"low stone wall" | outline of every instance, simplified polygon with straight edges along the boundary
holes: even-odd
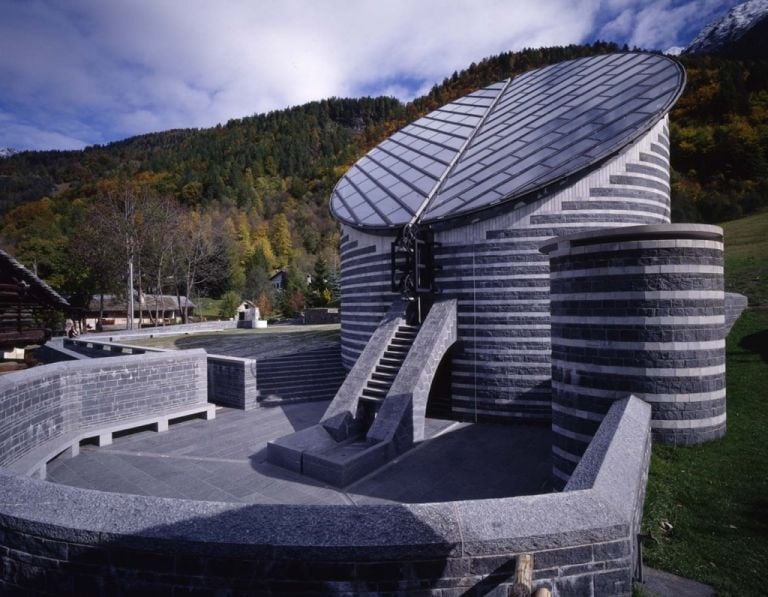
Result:
[[[165,349],[144,347],[123,344],[111,341],[98,337],[85,337],[83,338],[66,338],[62,340],[62,347],[68,350],[73,351],[86,358],[97,358],[139,354],[165,352]]]
[[[216,404],[246,410],[250,410],[259,406],[258,400],[259,394],[257,387],[257,363],[255,359],[250,359],[218,355],[207,355],[208,383],[208,400]]]
[[[207,382],[208,400],[214,404],[247,410],[257,407],[259,395],[256,383],[256,360],[218,355],[207,355]],[[149,353],[170,353],[177,352],[159,348],[142,347],[118,343],[95,337],[85,337],[87,338],[63,339],[64,348],[75,351],[89,358],[110,357],[118,355],[137,355]]]
[[[340,323],[340,310],[337,308],[306,308],[303,313],[303,324],[323,324]]]
[[[88,433],[99,435],[105,429],[111,429],[131,421],[155,421],[172,412],[207,405],[206,386],[206,356],[203,350],[193,350],[108,359],[86,360],[52,364],[10,374],[0,378],[0,466],[16,466],[20,460],[30,460],[22,469],[36,469],[39,460],[43,465],[46,457],[77,443],[80,437]]]
[[[650,446],[650,407],[633,397],[613,404],[564,493],[461,502],[346,507],[230,504],[105,493],[46,483],[0,471],[0,592],[33,595],[215,594],[228,595],[296,594],[421,595],[504,594],[514,581],[515,559],[521,553],[534,553],[534,587],[550,586],[556,595],[631,595],[632,573],[636,566],[635,547]]]
[[[129,330],[112,331],[87,334],[86,338],[95,338],[106,341],[112,341],[120,339],[147,337],[153,337],[159,335],[165,335],[188,334],[223,330],[228,329],[236,329],[237,323],[234,319],[223,321],[212,321],[184,324],[177,324],[165,326],[159,326]]]

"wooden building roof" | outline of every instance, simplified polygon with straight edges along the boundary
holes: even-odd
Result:
[[[43,344],[50,335],[50,330],[46,330],[41,321],[41,313],[52,310],[67,311],[71,309],[68,302],[45,282],[5,251],[0,250],[0,349],[5,350],[36,344]]]

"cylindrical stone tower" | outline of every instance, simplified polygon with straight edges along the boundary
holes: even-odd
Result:
[[[633,393],[652,405],[652,433],[656,441],[672,444],[695,444],[723,436],[726,428],[725,395],[724,300],[722,229],[711,225],[671,224],[608,229],[560,238],[541,249],[550,258],[551,300],[553,467],[556,479],[566,482],[612,402]]]

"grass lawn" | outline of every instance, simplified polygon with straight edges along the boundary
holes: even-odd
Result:
[[[130,339],[124,343],[141,346],[170,349],[204,348],[210,353],[249,358],[268,358],[303,351],[317,350],[339,345],[340,324],[322,324],[320,325],[277,325],[262,329],[238,329],[200,333],[189,335],[167,335],[150,338],[146,337]]]
[[[749,297],[749,305],[768,305],[768,212],[736,220],[723,224],[726,245],[725,266],[726,289],[744,294]]]
[[[728,430],[725,438],[702,446],[681,448],[654,445],[644,512],[644,532],[651,535],[644,550],[645,562],[649,565],[713,585],[720,595],[768,595],[768,310],[751,310],[744,312],[727,339],[727,402]],[[747,246],[749,236],[730,238],[729,252],[741,246],[738,258],[749,264],[749,253],[758,254]],[[765,233],[761,239],[755,239],[755,246],[767,245]],[[762,262],[767,262],[764,248]]]
[[[768,595],[768,434],[768,310],[752,309],[743,313],[727,339],[727,396],[728,430],[725,438],[702,446],[681,448],[654,445],[646,497],[643,528],[652,537],[645,544],[645,561],[649,565],[713,585],[720,595]],[[762,213],[723,224],[726,245],[725,266],[726,289],[748,295],[750,306],[768,306],[768,213]]]
[[[194,300],[197,308],[195,314],[197,316],[202,316],[211,319],[217,319],[219,316],[219,311],[221,302],[221,299],[214,299],[206,297],[200,297]]]

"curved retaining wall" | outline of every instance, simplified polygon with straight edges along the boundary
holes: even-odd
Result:
[[[100,359],[92,361],[72,361],[38,367],[0,377],[0,467],[11,467],[18,470],[44,470],[45,459],[71,446],[75,452],[80,439],[87,436],[105,436],[109,429],[161,422],[166,425],[168,415],[192,409],[200,412],[209,411],[206,387],[206,354],[203,349],[192,350]]]
[[[553,458],[555,476],[567,481],[604,414],[613,402],[630,392],[651,404],[653,439],[670,444],[694,444],[721,437],[726,431],[725,376],[725,333],[722,229],[714,226],[677,224],[661,226],[643,226],[575,235],[560,239],[541,250],[549,254],[551,275],[553,426],[554,435]]]
[[[252,359],[222,355],[207,354],[207,376],[208,400],[215,404],[247,410],[259,407],[260,392],[257,386],[256,359]],[[121,355],[140,355],[158,353],[174,354],[172,350],[152,347],[145,347],[116,343],[103,336],[90,335],[75,339],[66,338],[62,340],[62,349],[79,358],[103,358]]]
[[[495,589],[504,595],[514,580],[515,557],[521,553],[534,553],[536,586],[552,586],[555,595],[630,595],[632,574],[636,567],[635,547],[650,452],[649,407],[638,399],[618,400],[609,412],[564,493],[512,498],[430,504],[365,506],[306,506],[229,504],[107,493],[53,484],[11,473],[0,466],[0,594],[38,595],[216,594],[225,595],[297,594],[422,595],[434,589],[451,594],[472,590],[485,594]],[[74,363],[81,369],[172,358],[179,356],[161,354]],[[56,370],[62,379],[68,372],[56,365],[37,368],[38,386],[18,384],[19,389],[33,396],[44,390]],[[35,401],[22,399],[1,419],[6,426],[31,417]],[[28,436],[14,433],[15,442],[3,443],[2,463],[11,460],[8,454],[27,449]],[[7,383],[20,380],[19,373],[2,378]],[[80,408],[72,394],[69,408]],[[3,395],[6,408],[9,394]]]
[[[638,141],[599,168],[529,204],[503,205],[495,215],[436,225],[436,261],[443,268],[437,279],[442,298],[458,298],[458,342],[453,354],[451,407],[454,418],[469,420],[535,419],[548,422],[551,415],[549,289],[549,263],[538,249],[543,240],[594,229],[670,222],[668,130],[666,116]],[[344,365],[350,369],[396,296],[390,292],[390,245],[395,236],[378,236],[342,225],[341,261],[342,323],[342,354]]]

